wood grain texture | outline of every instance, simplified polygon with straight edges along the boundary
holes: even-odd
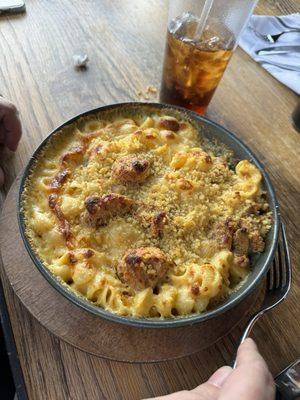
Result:
[[[16,155],[6,162],[7,182],[1,197],[2,201],[9,187],[43,137],[55,127],[79,112],[108,103],[137,100],[137,91],[144,91],[148,85],[159,86],[167,13],[166,1],[160,0],[113,0],[65,1],[27,0],[27,15],[0,18],[0,93],[14,101],[19,108],[24,128],[24,136]],[[274,375],[300,354],[299,332],[299,263],[297,253],[299,241],[299,158],[299,134],[291,127],[290,116],[298,97],[273,78],[238,48],[234,55],[208,110],[208,116],[239,135],[253,150],[264,163],[274,183],[287,227],[294,272],[293,288],[287,300],[258,323],[253,334]],[[148,365],[133,365],[108,361],[87,354],[57,339],[38,323],[22,306],[4,276],[3,283],[9,312],[28,393],[30,399],[131,399],[139,399],[194,387],[205,380],[218,367],[232,362],[242,327],[234,331],[216,345],[196,355],[180,360]],[[257,11],[261,14],[285,14],[299,11],[299,0],[260,0]],[[87,71],[74,71],[72,56],[79,52],[86,52],[91,60]]]

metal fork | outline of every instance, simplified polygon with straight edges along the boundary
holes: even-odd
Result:
[[[265,41],[271,43],[276,43],[281,36],[287,33],[294,32],[300,32],[300,29],[296,28],[290,28],[289,30],[281,32],[282,33],[276,34],[272,34],[274,35],[268,34],[262,34],[256,30],[255,29],[253,26],[249,26],[251,30],[255,33],[256,36]]]
[[[264,301],[259,311],[254,314],[248,322],[240,343],[242,343],[249,335],[254,325],[258,319],[268,311],[280,304],[286,297],[291,287],[291,279],[292,271],[285,228],[283,223],[281,223],[281,234],[282,244],[279,240],[277,254],[274,259],[273,264],[267,275],[267,288]],[[236,368],[236,360],[235,360],[233,368]]]

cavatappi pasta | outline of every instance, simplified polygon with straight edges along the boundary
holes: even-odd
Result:
[[[228,296],[249,275],[251,254],[264,251],[264,239],[271,226],[271,215],[261,183],[262,177],[258,169],[246,159],[233,166],[227,151],[216,157],[212,146],[204,146],[196,129],[190,122],[157,112],[147,116],[99,118],[95,116],[80,120],[52,137],[35,163],[27,180],[22,199],[26,223],[26,233],[34,250],[43,263],[59,280],[77,293],[100,307],[123,316],[168,318],[202,312]]]

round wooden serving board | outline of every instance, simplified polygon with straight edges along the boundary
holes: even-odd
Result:
[[[257,292],[252,294],[235,308],[216,318],[205,321],[197,325],[168,329],[143,329],[110,322],[83,310],[64,297],[52,287],[40,273],[31,260],[24,246],[19,230],[17,218],[17,201],[20,177],[14,183],[6,199],[1,217],[0,232],[0,244],[4,271],[15,293],[31,314],[54,335],[83,351],[102,357],[120,361],[133,362],[152,362],[183,357],[199,351],[211,345],[226,334],[252,309],[253,305],[262,296],[257,296]]]

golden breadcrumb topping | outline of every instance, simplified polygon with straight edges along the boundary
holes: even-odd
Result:
[[[104,118],[96,115],[84,118],[53,135],[35,163],[27,181],[23,197],[27,235],[35,252],[50,271],[79,295],[107,310],[124,316],[169,318],[201,312],[225,298],[245,280],[250,270],[252,254],[264,251],[264,241],[272,222],[260,171],[246,159],[235,164],[230,151],[217,149],[213,144],[202,141],[196,126],[177,115],[166,115],[162,112],[149,112],[149,115],[121,116],[108,115]]]

